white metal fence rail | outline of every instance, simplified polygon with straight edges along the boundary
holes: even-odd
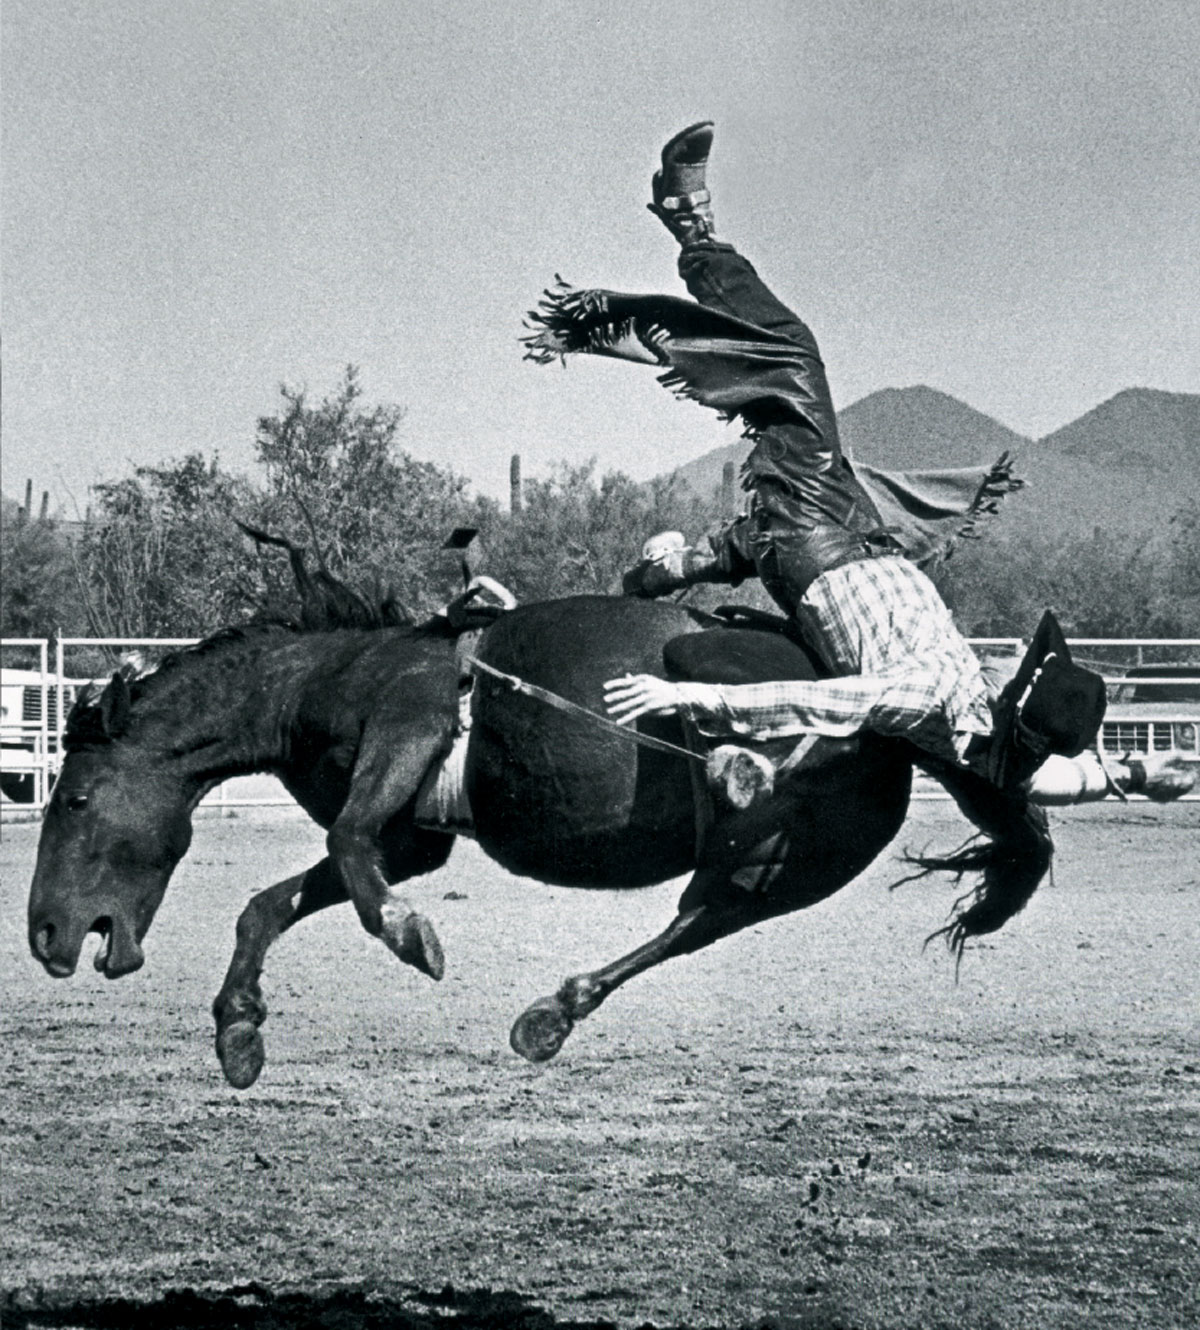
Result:
[[[5,808],[39,809],[44,805],[62,760],[61,734],[78,686],[100,673],[93,669],[80,672],[69,668],[73,654],[105,652],[111,656],[110,672],[118,666],[122,657],[134,652],[158,653],[194,645],[198,639],[100,638],[64,637],[54,642],[54,669],[50,669],[50,640],[37,638],[0,638],[0,657],[16,652],[36,657],[37,665],[22,672],[36,676],[33,686],[38,705],[29,708],[22,699],[18,715],[9,714],[16,686],[6,687],[0,761]],[[1176,639],[1155,638],[1126,639],[1068,638],[1075,655],[1101,671],[1112,693],[1131,686],[1200,684],[1200,663],[1192,675],[1139,673],[1133,681],[1127,670],[1149,671],[1155,665],[1190,664],[1188,657],[1200,657],[1200,638]],[[223,783],[205,799],[205,805],[226,808],[291,805],[293,801],[282,789],[265,795],[248,790],[244,780]],[[1200,702],[1182,702],[1155,717],[1153,726],[1195,727],[1192,734],[1200,732]],[[1019,638],[977,638],[970,641],[983,654],[1014,656],[1024,650],[1024,642]],[[918,798],[946,798],[942,792],[933,789],[917,793]],[[1170,653],[1174,661],[1146,661],[1150,654]],[[1147,741],[1153,752],[1155,730]],[[1200,792],[1186,797],[1200,801]]]
[[[48,795],[53,773],[49,763],[50,743],[50,712],[51,678],[48,668],[48,643],[46,639],[12,638],[0,640],[0,647],[18,649],[24,654],[37,652],[36,685],[38,701],[36,718],[26,717],[25,687],[5,689],[0,716],[0,782],[6,800],[12,794],[37,807],[43,806]]]

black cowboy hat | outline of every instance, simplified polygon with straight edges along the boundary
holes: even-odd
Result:
[[[1014,678],[1005,686],[994,708],[995,729],[988,757],[988,775],[1001,788],[1012,788],[1029,778],[1050,754],[1076,757],[1096,739],[1106,708],[1106,688],[1102,677],[1074,663],[1056,616],[1046,610]]]

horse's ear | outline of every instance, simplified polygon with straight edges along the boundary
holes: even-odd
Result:
[[[119,738],[126,730],[130,718],[131,696],[128,681],[122,673],[116,672],[102,694],[99,702],[101,719],[105,735],[112,740]]]

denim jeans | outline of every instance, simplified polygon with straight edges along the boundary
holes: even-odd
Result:
[[[729,245],[709,240],[686,246],[680,254],[679,271],[691,295],[702,304],[787,337],[797,346],[810,422],[781,421],[761,430],[747,463],[748,483],[757,496],[750,516],[732,524],[713,544],[725,570],[738,581],[754,567],[770,594],[791,614],[815,576],[845,563],[891,551],[887,538],[879,538],[881,523],[878,512],[849,467],[841,451],[834,408],[816,340],[810,328],[766,287],[751,263]]]
[[[836,419],[823,366],[813,332],[794,312],[782,304],[764,283],[751,263],[730,245],[709,240],[683,247],[679,259],[679,272],[693,298],[701,304],[785,336],[804,351],[812,369],[808,383],[816,407],[815,420],[818,429],[840,456]]]

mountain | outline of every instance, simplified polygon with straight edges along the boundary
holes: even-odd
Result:
[[[1193,483],[1200,477],[1200,395],[1134,388],[1124,391],[1040,441],[1040,445],[1051,449],[1063,456],[1086,461],[1090,465],[1132,472],[1190,469]]]
[[[1030,441],[991,418],[946,394],[922,385],[904,389],[884,389],[871,394],[838,413],[841,440],[854,460],[893,470],[911,470],[953,468],[992,462],[1006,450],[1022,455],[1030,448]],[[720,484],[724,464],[730,460],[740,467],[750,445],[740,440],[709,452],[679,468],[674,474],[699,492],[707,494]]]
[[[1059,530],[1065,535],[1089,534],[1096,528],[1127,531],[1161,523],[1188,499],[1200,497],[1200,395],[1136,388],[1125,390],[1045,438],[1031,441],[947,394],[922,386],[874,392],[838,413],[842,439],[852,457],[865,463],[895,470],[959,467],[994,461],[1005,450],[1017,457],[1016,472],[1027,480],[1027,489],[1004,504],[1007,529]],[[749,446],[741,440],[695,459],[674,473],[700,493],[711,494],[720,483],[723,465],[730,459],[740,466]]]
[[[1020,455],[1028,450],[1030,441],[993,419],[949,395],[922,385],[904,389],[884,389],[866,396],[839,414],[839,429],[844,447],[852,458],[869,465],[892,470],[945,469],[992,462],[1006,450]]]
[[[1128,388],[1037,443],[1021,458],[1020,472],[1029,484],[1019,501],[1020,519],[1045,530],[1056,526],[1067,531],[1111,530],[1124,532],[1159,528],[1186,500],[1200,498],[1200,395]]]

